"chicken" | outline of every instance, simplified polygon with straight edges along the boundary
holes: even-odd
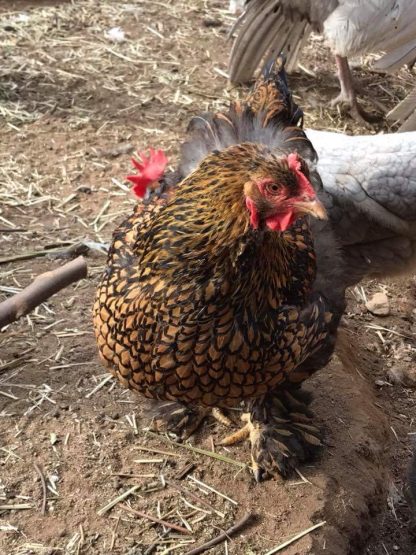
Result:
[[[306,134],[313,144],[318,154],[317,166],[323,185],[321,196],[338,241],[343,250],[343,257],[349,272],[348,285],[352,285],[364,277],[381,278],[412,271],[416,260],[416,133],[388,134],[353,136],[322,131],[307,130]]]
[[[228,112],[197,117],[190,124],[188,141],[183,145],[181,166],[175,175],[163,174],[164,154],[152,151],[149,157],[134,162],[139,174],[130,178],[139,197],[148,186],[147,197],[115,232],[106,268],[97,292],[94,310],[94,326],[101,359],[122,384],[156,401],[168,429],[187,436],[209,410],[245,405],[244,428],[223,442],[228,444],[247,436],[251,437],[253,469],[258,480],[264,472],[284,475],[321,445],[320,431],[312,424],[308,397],[300,390],[300,383],[327,361],[333,349],[338,322],[344,307],[344,287],[334,284],[326,296],[317,287],[339,271],[336,248],[332,246],[328,221],[321,224],[329,230],[322,237],[324,257],[332,257],[325,277],[317,275],[310,218],[325,218],[325,212],[314,191],[320,176],[307,168],[317,157],[310,142],[297,124],[303,115],[292,100],[283,74],[268,67],[245,102],[233,104]]]
[[[237,22],[234,30],[238,30],[238,35],[234,43],[229,64],[229,74],[232,82],[246,82],[251,79],[257,66],[282,51],[288,56],[288,70],[294,69],[300,52],[312,31],[323,33],[327,43],[335,55],[341,88],[340,94],[332,103],[346,102],[351,108],[351,114],[359,121],[373,119],[367,116],[358,105],[348,62],[348,57],[379,51],[388,52],[375,65],[378,70],[391,71],[406,63],[414,60],[416,56],[416,0],[313,0],[246,0],[246,12]]]

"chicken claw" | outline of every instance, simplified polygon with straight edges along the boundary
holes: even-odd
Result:
[[[304,462],[312,458],[322,445],[320,430],[311,423],[311,416],[308,408],[309,398],[306,402],[301,391],[297,388],[296,392],[285,390],[273,392],[262,399],[255,402],[250,412],[244,413],[241,417],[246,423],[242,428],[223,439],[219,444],[223,446],[233,445],[246,439],[250,439],[251,447],[251,463],[254,476],[257,482],[261,481],[265,476],[277,476],[288,477],[297,466],[299,462]]]
[[[339,104],[344,104],[350,107],[350,116],[358,123],[366,127],[368,123],[376,123],[382,121],[380,117],[366,113],[358,104],[356,92],[353,82],[351,72],[347,58],[336,55],[336,60],[341,88],[341,93],[330,102],[332,108]]]
[[[152,420],[151,429],[158,432],[163,432],[167,431],[176,435],[178,439],[183,441],[187,439],[196,432],[206,418],[212,414],[212,417],[223,425],[228,427],[233,424],[232,420],[218,408],[199,408],[192,406],[186,406],[176,402],[169,402],[164,403],[156,402],[152,410]]]

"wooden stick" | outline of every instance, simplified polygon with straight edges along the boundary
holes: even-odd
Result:
[[[320,527],[326,524],[326,521],[323,521],[297,534],[290,539],[286,541],[278,546],[267,552],[265,555],[273,555],[287,547],[299,539]],[[189,555],[191,554],[187,554],[185,555]]]
[[[88,246],[82,243],[74,243],[67,246],[41,250],[37,251],[29,252],[9,257],[0,258],[0,265],[4,264],[18,261],[23,260],[29,260],[35,258],[52,255],[55,256],[74,256],[85,254],[87,253],[89,249]]]
[[[224,514],[219,511],[217,511],[214,506],[197,495],[178,484],[170,480],[166,480],[166,483],[173,488],[180,492],[184,495],[189,497],[195,502],[205,507],[211,511],[213,511],[220,516],[224,517]]]
[[[0,329],[14,321],[25,315],[59,291],[70,284],[83,278],[87,277],[87,264],[84,258],[81,256],[74,260],[54,270],[46,272],[37,276],[31,284],[20,292],[0,304]]]
[[[103,516],[106,513],[117,504],[125,499],[130,495],[142,487],[139,485],[135,485],[126,491],[116,498],[111,501],[106,505],[96,512],[99,516]]]
[[[161,439],[181,448],[186,449],[195,453],[210,457],[223,462],[237,466],[243,469],[248,468],[248,465],[240,462],[218,453],[195,447],[188,443],[180,443],[170,439],[169,437],[149,431],[147,430],[146,435],[150,435],[160,440]]]
[[[27,510],[35,508],[32,505],[28,504],[9,504],[11,505],[5,504],[1,504],[0,507],[0,511],[13,510]]]
[[[43,498],[42,500],[41,513],[43,516],[46,514],[47,496],[47,492],[45,478],[42,471],[39,466],[35,463],[34,462],[34,467],[36,471],[39,476],[41,482]]]
[[[158,524],[160,524],[165,527],[170,528],[179,532],[187,535],[191,535],[191,532],[185,528],[175,524],[168,522],[147,514],[141,511],[132,508],[127,505],[123,504],[119,506],[124,509],[133,514],[149,520]]]
[[[198,555],[208,550],[212,547],[227,540],[227,539],[241,530],[253,517],[253,513],[246,513],[241,520],[240,520],[227,530],[223,532],[216,537],[200,546],[195,548],[190,551],[185,553],[185,555]]]

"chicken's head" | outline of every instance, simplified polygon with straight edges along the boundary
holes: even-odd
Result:
[[[326,210],[319,200],[309,180],[309,173],[306,163],[295,153],[280,157],[275,157],[266,165],[258,168],[244,185],[245,203],[250,215],[250,223],[253,229],[257,229],[263,226],[273,231],[278,231],[282,232],[289,228],[300,215],[309,214],[319,219],[326,219]]]

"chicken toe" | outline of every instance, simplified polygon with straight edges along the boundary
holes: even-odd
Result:
[[[241,419],[246,423],[243,427],[223,439],[218,445],[230,446],[246,439],[250,439],[251,447],[251,456],[252,470],[257,482],[268,476],[277,476],[288,477],[297,465],[313,458],[322,445],[321,431],[312,422],[312,416],[309,410],[310,396],[297,387],[291,387],[284,390],[277,390],[260,399],[255,400],[250,408],[250,412],[243,413]]]
[[[210,414],[210,409],[184,405],[177,402],[159,402],[155,401],[150,413],[151,420],[151,424],[150,428],[154,431],[161,432],[169,432],[174,434],[179,440],[186,440],[199,428],[203,421]]]
[[[245,413],[241,416],[241,420],[246,421],[246,424],[238,430],[227,436],[221,440],[217,445],[226,446],[234,445],[249,438],[250,436],[252,426],[250,421],[250,417],[249,413]]]
[[[167,402],[153,401],[150,413],[151,419],[151,429],[158,432],[169,432],[174,434],[182,441],[187,439],[198,430],[204,420],[210,415],[224,426],[229,427],[235,423],[218,408],[198,407],[186,405],[176,402],[171,401]]]
[[[252,451],[251,455],[253,470],[256,480],[260,481],[268,476],[277,476],[288,477],[300,463],[310,460],[314,455],[318,448],[322,446],[319,430],[311,425],[298,424],[288,421],[280,423],[279,427],[272,424],[254,425],[255,435],[251,434]]]

